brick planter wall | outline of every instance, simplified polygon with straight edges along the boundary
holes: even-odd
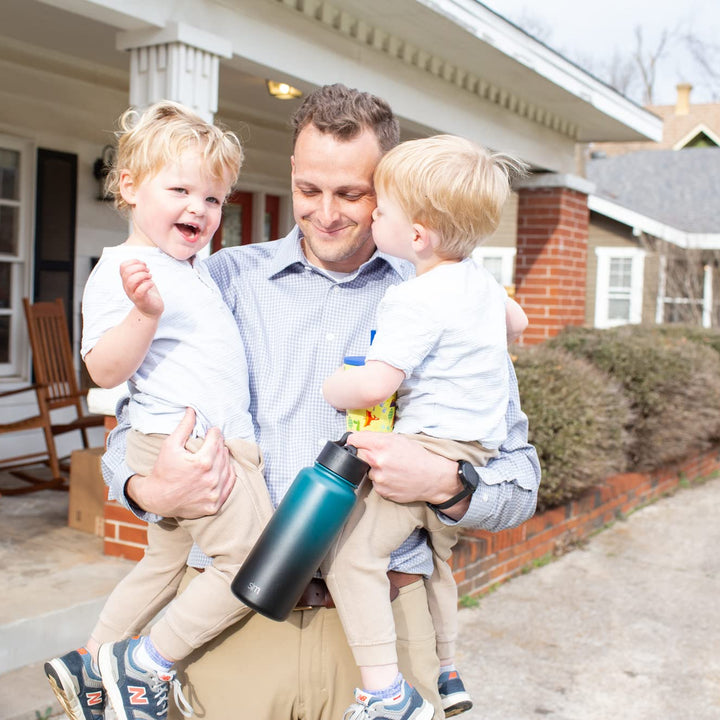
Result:
[[[720,470],[720,446],[697,453],[671,466],[648,473],[628,473],[612,476],[587,492],[584,496],[561,507],[538,514],[519,527],[495,533],[484,531],[466,531],[453,552],[452,565],[460,596],[481,594],[495,584],[506,580],[520,573],[535,560],[551,554],[555,554],[636,508],[677,488],[682,478],[693,480],[707,477]]]
[[[706,477],[720,470],[720,446],[694,454],[683,461],[647,474],[627,473],[613,476],[587,492],[584,496],[561,507],[536,515],[519,527],[495,533],[484,531],[466,531],[454,551],[452,563],[459,595],[478,595],[498,582],[502,582],[520,573],[535,560],[554,553],[587,537],[600,528],[632,510],[677,488],[683,476],[690,480]],[[117,503],[105,501],[105,554],[136,560],[142,558],[146,542],[146,524]]]

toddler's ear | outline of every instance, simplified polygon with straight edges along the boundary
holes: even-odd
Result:
[[[412,242],[415,252],[418,253],[434,248],[436,233],[420,223],[413,223],[412,227],[414,234]]]
[[[132,176],[128,170],[122,170],[120,173],[119,184],[118,182],[120,194],[124,201],[129,205],[135,205],[136,185]]]

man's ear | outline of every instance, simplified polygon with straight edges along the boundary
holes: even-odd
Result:
[[[290,159],[291,165],[291,172],[294,176],[295,170],[295,164],[294,155],[291,155]]]
[[[135,204],[136,193],[137,189],[133,178],[131,174],[128,170],[120,170],[119,187],[119,191],[121,196],[126,203],[131,206]]]

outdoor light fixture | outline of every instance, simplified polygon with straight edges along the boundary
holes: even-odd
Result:
[[[286,83],[267,80],[266,82],[269,94],[278,99],[292,99],[301,97],[303,93],[298,89]]]
[[[97,200],[102,201],[109,201],[113,199],[111,195],[107,194],[105,188],[105,183],[108,175],[115,161],[115,148],[110,145],[106,145],[101,152],[101,156],[96,159],[93,165],[93,175],[98,182],[98,189]]]

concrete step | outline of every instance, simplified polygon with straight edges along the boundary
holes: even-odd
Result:
[[[2,582],[0,609],[0,720],[44,719],[49,707],[51,713],[59,708],[48,686],[42,667],[45,660],[83,644],[92,628],[108,594],[133,566],[131,562],[102,555],[102,538],[69,528],[67,524],[68,496],[66,492],[45,490],[25,495],[0,497],[0,563]],[[0,476],[0,493],[3,486]]]

